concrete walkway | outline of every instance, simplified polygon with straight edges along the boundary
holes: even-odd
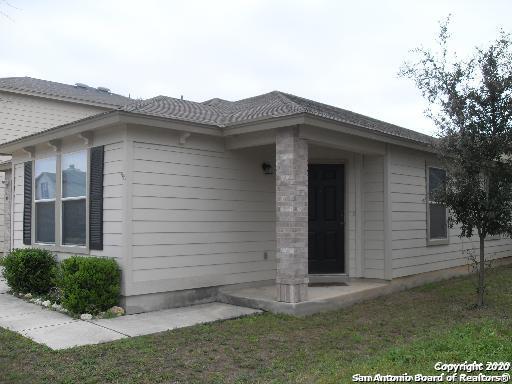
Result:
[[[262,312],[258,310],[221,303],[212,303],[139,314],[129,315],[116,318],[85,321],[74,319],[64,314],[49,310],[15,297],[6,293],[8,289],[0,274],[0,327],[8,329],[29,338],[38,343],[46,345],[55,350],[93,344],[103,343],[130,337],[143,335],[215,321],[244,316]]]

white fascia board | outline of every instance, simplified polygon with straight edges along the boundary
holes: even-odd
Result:
[[[213,125],[207,125],[175,119],[164,118],[151,116],[119,111],[123,123],[134,125],[169,129],[179,131],[216,136],[223,136],[221,128]]]
[[[418,142],[404,138],[400,138],[383,132],[373,131],[367,128],[362,128],[339,122],[331,121],[323,118],[306,116],[305,119],[305,124],[347,134],[350,135],[370,139],[384,143],[397,145],[398,146],[406,147],[425,152],[434,152],[434,149],[430,147],[426,144],[422,144]]]

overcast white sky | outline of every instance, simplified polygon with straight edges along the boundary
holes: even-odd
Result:
[[[438,0],[309,1],[249,0],[113,1],[104,0],[70,1],[0,0],[0,9],[10,17],[0,17],[0,77],[28,76],[72,84],[80,82],[95,86],[105,86],[117,93],[145,98],[161,94],[196,101],[217,97],[233,100],[249,97],[275,90],[280,90],[361,113],[425,133],[434,133],[433,125],[422,115],[426,105],[413,83],[396,75],[401,63],[409,57],[409,50],[420,45],[433,48],[438,29],[438,21],[452,12],[453,45],[460,55],[495,38],[499,27],[512,32],[512,1],[488,0],[444,1]]]

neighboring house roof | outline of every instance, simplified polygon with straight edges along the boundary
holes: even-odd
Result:
[[[275,118],[302,114],[306,114],[348,124],[370,130],[422,143],[430,144],[433,140],[430,136],[343,109],[317,102],[279,91],[274,91],[269,93],[233,102],[216,98],[200,103],[163,96],[156,97],[131,103],[119,109],[128,112],[218,126],[225,127]]]
[[[51,172],[43,172],[40,174],[35,178],[36,182],[40,181],[38,180],[42,180],[45,178],[51,179],[49,180],[54,183],[55,183],[56,179],[56,174]]]
[[[63,183],[63,187],[65,191],[66,196],[80,196],[84,195],[85,190],[86,186],[86,172],[72,166],[62,171]]]
[[[0,91],[4,91],[30,94],[36,96],[61,99],[67,100],[73,102],[99,105],[116,108],[124,105],[133,101],[133,100],[127,97],[96,88],[83,85],[82,86],[72,85],[26,77],[11,77],[7,78],[0,78]]]

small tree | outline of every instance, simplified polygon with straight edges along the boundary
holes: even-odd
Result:
[[[438,156],[447,171],[445,190],[436,192],[436,199],[450,209],[450,225],[457,224],[461,226],[461,237],[471,237],[476,233],[479,238],[478,285],[478,306],[484,305],[485,279],[485,240],[488,235],[512,235],[512,55],[510,35],[500,31],[499,37],[486,48],[476,48],[472,57],[466,60],[460,60],[448,50],[449,35],[448,30],[449,18],[440,24],[439,45],[440,50],[436,52],[422,48],[415,49],[416,62],[406,62],[401,69],[399,75],[413,80],[430,105],[425,114],[434,121],[439,131],[434,146]]]
[[[14,21],[13,20],[10,16],[7,11],[6,11],[3,9],[8,7],[14,9],[18,9],[18,8],[14,6],[6,0],[0,0],[0,16],[10,20],[10,21]]]

